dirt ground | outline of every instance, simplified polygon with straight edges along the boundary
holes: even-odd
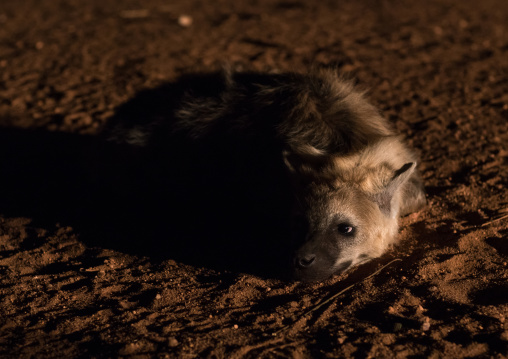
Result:
[[[508,2],[502,0],[468,1],[436,0],[420,2],[400,0],[343,1],[263,0],[247,2],[220,0],[215,2],[146,0],[21,0],[0,2],[0,161],[0,306],[0,357],[193,357],[396,358],[417,357],[448,358],[508,358],[508,54]],[[320,283],[291,282],[188,260],[165,250],[146,252],[142,228],[135,241],[123,242],[118,228],[88,233],[96,220],[71,221],[94,208],[81,205],[87,198],[68,196],[65,187],[70,184],[75,143],[93,137],[115,110],[142,90],[176,80],[180,75],[218,70],[225,62],[240,70],[305,72],[313,66],[334,66],[356,77],[370,98],[418,151],[429,202],[424,210],[401,219],[400,241],[389,253],[372,262]]]

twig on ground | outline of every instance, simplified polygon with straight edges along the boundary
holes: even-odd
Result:
[[[376,271],[358,282],[354,283],[335,294],[303,313],[301,317],[290,323],[284,326],[272,334],[275,335],[274,336],[287,329],[310,314],[314,312],[326,304],[329,303],[353,287],[371,278],[379,273],[384,269],[392,264],[397,261],[403,261],[397,258],[393,260],[386,264]]]
[[[498,221],[508,218],[508,215],[504,215],[504,216],[499,217],[489,221],[482,224],[481,227],[487,226]]]

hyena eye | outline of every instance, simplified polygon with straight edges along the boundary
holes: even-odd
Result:
[[[342,235],[346,236],[350,236],[354,235],[355,231],[355,227],[354,227],[348,223],[342,223],[338,225],[338,232]]]

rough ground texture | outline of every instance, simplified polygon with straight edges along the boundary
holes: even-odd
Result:
[[[412,357],[508,357],[508,72],[508,4],[505,0],[457,1],[311,1],[261,0],[248,3],[228,0],[214,1],[17,0],[0,2],[0,160],[3,166],[0,183],[0,357],[294,357],[399,358]],[[96,221],[72,221],[79,213],[95,211],[70,183],[80,175],[73,165],[76,143],[94,136],[120,105],[140,92],[177,79],[181,75],[219,69],[225,61],[238,69],[268,71],[306,71],[313,66],[334,66],[355,76],[362,87],[371,89],[368,95],[418,151],[429,202],[426,208],[401,220],[400,241],[388,254],[373,262],[320,283],[307,284],[284,281],[176,258],[170,251],[145,253],[142,228],[136,241],[123,242],[117,228],[89,231]],[[398,259],[373,276],[367,277],[394,259]],[[181,14],[193,18],[189,25]],[[346,289],[330,301],[324,300]]]

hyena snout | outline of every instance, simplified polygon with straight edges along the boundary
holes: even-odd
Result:
[[[316,255],[312,253],[305,253],[294,257],[294,263],[295,267],[299,269],[305,269],[310,267],[314,264],[316,263]]]
[[[337,257],[340,255],[337,248],[330,248],[332,247],[318,241],[310,241],[306,243],[296,251],[293,257],[293,275],[296,280],[311,281],[324,279],[343,269],[345,269],[350,266],[351,262],[343,266],[341,262],[341,268],[337,268]]]

